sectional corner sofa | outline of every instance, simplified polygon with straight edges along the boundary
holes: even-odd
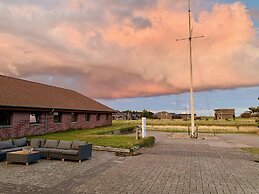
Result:
[[[82,141],[72,141],[54,140],[34,139],[33,140],[32,138],[30,146],[34,149],[32,150],[38,151],[40,152],[41,158],[54,159],[71,160],[75,160],[81,162],[82,160],[91,159],[92,155],[92,144]]]

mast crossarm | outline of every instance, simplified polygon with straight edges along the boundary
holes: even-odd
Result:
[[[202,36],[190,37],[193,39],[204,38],[205,36],[204,35]]]
[[[194,36],[196,37],[184,38],[180,39],[176,39],[176,41],[181,41],[193,39],[204,38],[206,36]]]

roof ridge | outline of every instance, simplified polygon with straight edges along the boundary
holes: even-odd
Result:
[[[0,76],[8,78],[17,80],[22,81],[29,82],[34,84],[41,85],[45,86],[52,87],[60,89],[68,90],[74,92],[76,92],[80,94],[79,92],[71,89],[69,89],[62,87],[51,85],[44,83],[42,83],[30,80],[20,78],[16,77],[7,76],[7,75],[0,74]]]

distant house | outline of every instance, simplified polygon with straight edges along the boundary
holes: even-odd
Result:
[[[126,112],[122,112],[118,111],[118,112],[112,114],[113,121],[114,120],[137,120],[141,118],[141,116],[142,118],[141,113],[136,113]]]
[[[240,115],[242,119],[243,118],[250,118],[252,114],[252,111],[246,111]]]
[[[130,115],[130,119],[133,120],[137,120],[141,118],[142,117],[141,113],[133,113]]]
[[[44,134],[52,132],[65,131],[69,129],[88,128],[92,128],[100,126],[107,126],[112,124],[112,114],[114,110],[108,107],[73,90],[66,89],[38,83],[0,75],[0,139],[14,138],[23,136]]]
[[[191,114],[183,113],[180,114],[179,115],[178,113],[177,118],[179,118],[183,120],[187,120],[191,119]],[[194,114],[194,118],[196,118],[196,114]]]
[[[129,118],[128,119],[128,114],[123,112],[118,112],[120,111],[117,112],[112,114],[112,119],[115,120],[128,120]]]
[[[191,119],[191,114],[184,113],[182,113],[180,114],[179,115],[182,120],[187,120]],[[195,114],[195,116],[196,116],[196,115]]]
[[[191,118],[191,114],[182,113],[180,114],[173,113],[169,113],[165,111],[161,111],[163,112],[159,112],[155,114],[155,117],[159,119],[178,119],[187,120]],[[196,113],[195,116],[196,118]]]
[[[215,118],[216,120],[221,119],[235,119],[235,109],[216,109],[214,110],[215,112]]]
[[[161,111],[163,112],[159,112],[155,114],[155,117],[159,119],[172,119],[174,114],[175,113],[169,113],[165,111]]]

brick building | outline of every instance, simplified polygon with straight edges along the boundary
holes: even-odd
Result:
[[[214,110],[215,112],[215,119],[235,119],[235,109],[216,109]]]
[[[52,132],[65,131],[69,129],[88,128],[93,128],[99,126],[108,126],[112,124],[112,114],[114,110],[77,92],[67,89],[47,85],[6,76],[0,75],[0,139],[5,139],[26,136],[43,134]]]

